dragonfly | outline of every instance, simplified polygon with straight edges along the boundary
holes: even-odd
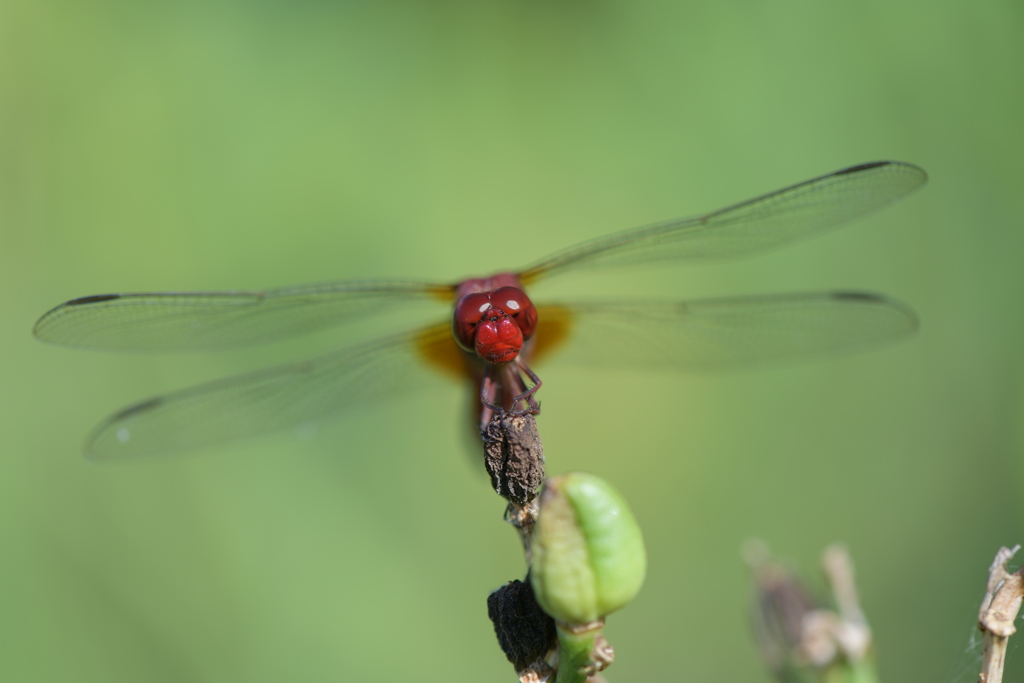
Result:
[[[606,235],[557,252],[525,268],[446,284],[396,280],[343,281],[254,291],[122,293],[80,297],[56,306],[38,319],[33,332],[39,340],[72,347],[122,351],[183,351],[227,349],[308,333],[406,306],[447,305],[453,316],[436,324],[341,348],[316,357],[217,380],[151,398],[114,413],[94,429],[83,444],[86,457],[104,459],[155,455],[196,449],[266,431],[301,426],[369,402],[435,383],[441,374],[471,381],[478,393],[473,415],[482,427],[496,412],[540,412],[536,394],[542,382],[531,366],[554,356],[586,366],[688,371],[761,363],[861,347],[905,336],[917,329],[916,315],[899,302],[868,292],[814,292],[687,300],[628,300],[534,303],[526,292],[542,280],[595,268],[746,256],[818,234],[890,205],[925,184],[928,174],[915,164],[881,160],[849,167],[699,216],[677,219]]]

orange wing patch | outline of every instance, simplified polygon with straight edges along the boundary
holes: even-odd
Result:
[[[421,330],[414,336],[414,345],[418,354],[425,362],[447,376],[462,381],[471,377],[463,353],[457,345],[452,335],[450,323],[442,323]]]
[[[421,330],[414,335],[413,344],[418,355],[429,365],[448,377],[461,381],[475,378],[464,354],[457,345],[452,335],[450,323],[442,323]],[[556,305],[538,306],[538,318],[537,329],[534,335],[535,343],[530,363],[542,362],[568,340],[572,330],[573,318],[570,309]]]
[[[457,289],[457,285],[433,285],[428,288],[430,295],[436,300],[447,303],[454,303],[454,296]]]
[[[542,362],[552,353],[563,346],[570,337],[572,331],[573,319],[572,312],[566,307],[555,305],[538,306],[538,321],[535,336],[536,341],[531,362]]]

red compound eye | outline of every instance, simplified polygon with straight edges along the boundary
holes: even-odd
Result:
[[[490,293],[480,293],[468,294],[458,301],[455,307],[453,319],[453,335],[460,348],[468,352],[474,351],[474,342],[475,330],[481,321],[488,317],[488,311],[493,308],[489,298]]]
[[[527,295],[520,289],[510,286],[498,288],[498,289],[490,293],[490,300],[495,308],[500,309],[514,320],[522,333],[524,340],[530,339],[536,327],[537,317],[536,309]]]

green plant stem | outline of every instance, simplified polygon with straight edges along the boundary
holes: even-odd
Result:
[[[559,624],[557,628],[560,649],[558,666],[555,683],[586,683],[587,677],[585,670],[593,662],[592,655],[596,642],[596,637],[601,633],[601,629],[597,628],[581,633],[574,633]]]

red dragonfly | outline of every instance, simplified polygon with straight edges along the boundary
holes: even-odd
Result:
[[[102,459],[186,450],[263,431],[299,425],[345,408],[436,380],[427,367],[471,379],[480,390],[479,417],[483,425],[495,411],[538,411],[535,393],[541,382],[529,365],[557,351],[564,360],[582,363],[684,370],[775,360],[858,346],[903,336],[917,328],[914,314],[901,305],[874,294],[850,292],[808,293],[681,301],[624,301],[534,305],[524,290],[543,279],[586,268],[747,255],[818,233],[891,204],[926,183],[927,175],[920,167],[900,162],[882,161],[853,166],[704,215],[618,232],[560,251],[524,269],[447,285],[400,281],[348,281],[256,291],[135,293],[86,296],[57,306],[38,319],[33,332],[40,340],[82,348],[167,351],[219,349],[274,340],[331,326],[405,304],[443,302],[456,308],[451,321],[333,351],[318,357],[206,383],[146,400],[115,413],[94,430],[83,447],[88,456]]]

